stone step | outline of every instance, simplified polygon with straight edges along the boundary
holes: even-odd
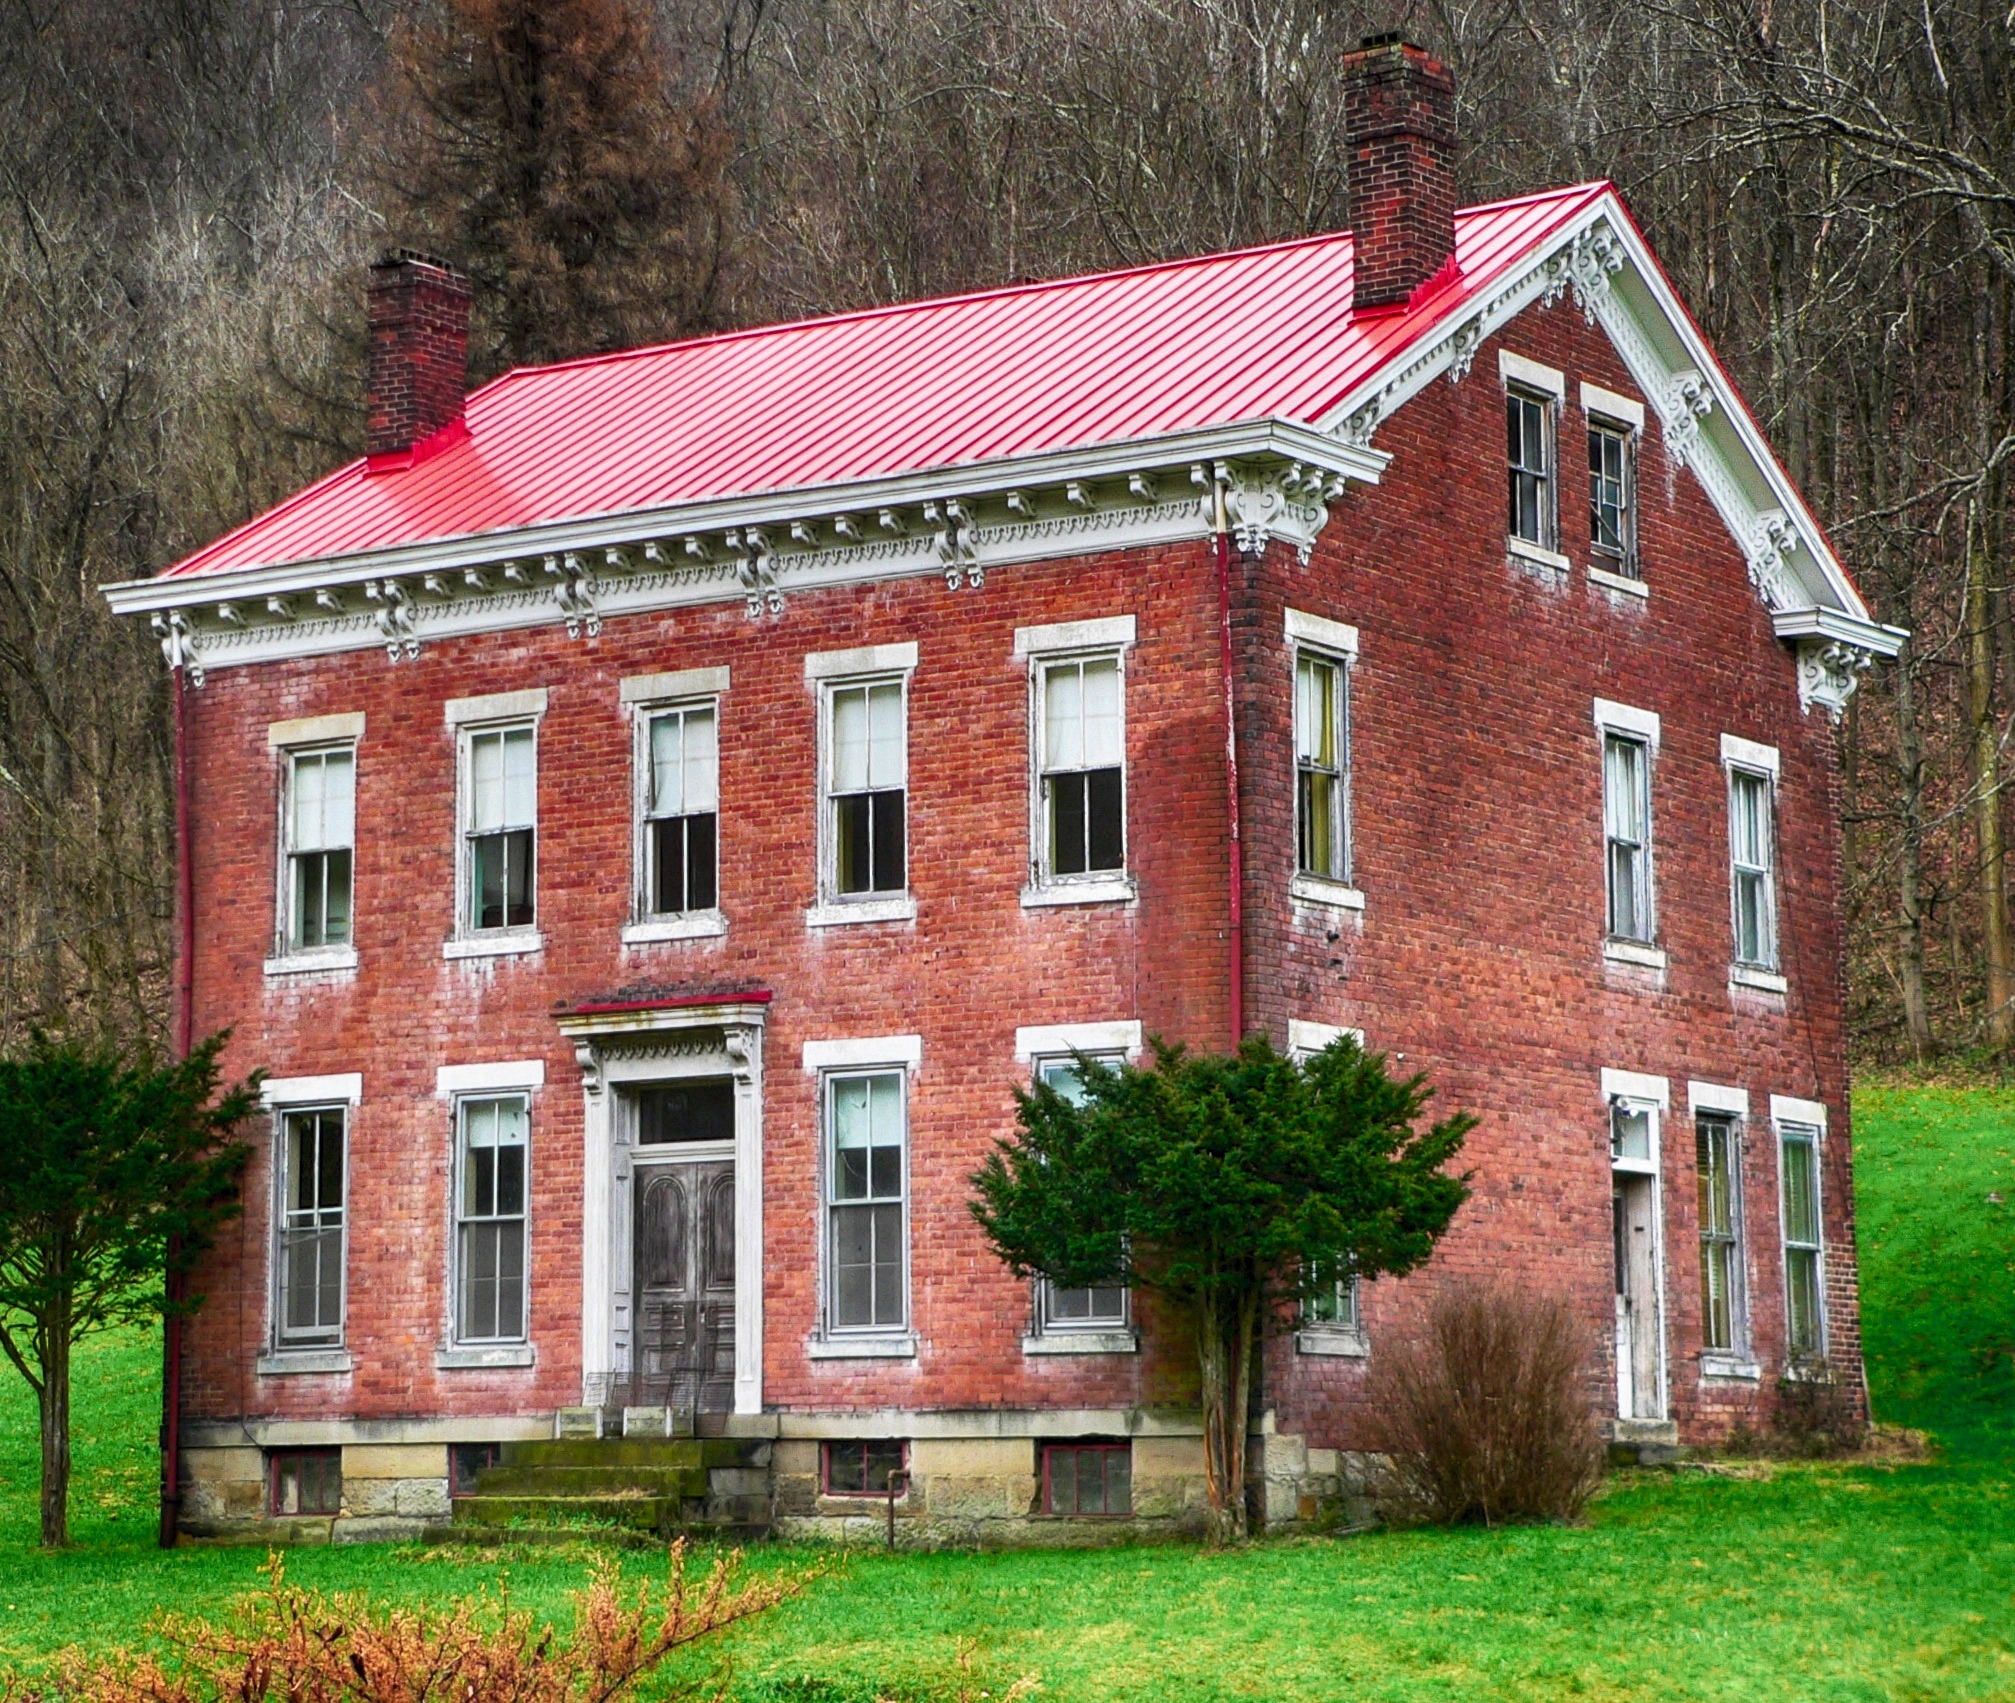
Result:
[[[504,1442],[501,1449],[501,1466],[517,1468],[572,1468],[631,1467],[676,1470],[692,1467],[733,1466],[744,1464],[751,1444],[735,1439],[608,1439],[525,1440]]]
[[[546,1530],[573,1527],[611,1526],[641,1531],[670,1531],[703,1518],[703,1503],[676,1496],[606,1496],[475,1495],[456,1499],[453,1510],[454,1524],[495,1528],[526,1527]]]
[[[593,1466],[528,1466],[506,1465],[484,1470],[475,1481],[476,1496],[620,1496],[630,1492],[662,1497],[705,1497],[712,1488],[742,1490],[741,1484],[716,1487],[710,1484],[710,1473],[703,1465],[684,1466],[597,1465]],[[749,1469],[725,1468],[716,1470],[740,1476]]]

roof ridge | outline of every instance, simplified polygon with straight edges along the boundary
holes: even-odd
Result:
[[[469,404],[511,383],[543,374],[614,364],[659,355],[678,349],[709,347],[807,329],[885,318],[966,304],[1217,264],[1257,256],[1354,240],[1350,226],[1337,230],[1079,274],[1026,281],[762,324],[509,369],[468,395]],[[1583,192],[1612,188],[1609,180],[1597,179],[1455,209],[1454,218],[1464,219],[1549,200],[1568,200]]]

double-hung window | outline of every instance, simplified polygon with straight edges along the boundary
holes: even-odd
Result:
[[[466,932],[479,933],[531,927],[535,920],[535,873],[537,802],[535,727],[527,725],[473,728],[466,733],[465,838]]]
[[[648,760],[645,806],[645,915],[657,919],[715,910],[717,903],[718,746],[716,704],[710,703],[656,708],[647,715],[645,732]]]
[[[1613,939],[1649,943],[1653,938],[1651,875],[1650,752],[1645,740],[1611,730],[1603,739],[1606,864],[1607,933]]]
[[[1775,748],[1725,734],[1720,744],[1728,778],[1731,923],[1733,954],[1738,979],[1746,972],[1759,985],[1769,983],[1778,963],[1776,873],[1775,797],[1780,755]]]
[[[905,1071],[894,1069],[829,1074],[825,1080],[827,1152],[827,1324],[831,1333],[892,1333],[907,1325],[907,1120]]]
[[[1041,744],[1040,795],[1042,823],[1040,877],[1044,882],[1113,876],[1124,872],[1126,857],[1122,664],[1119,654],[1042,659],[1037,666]]]
[[[1639,577],[1635,546],[1634,489],[1634,461],[1632,435],[1629,429],[1600,420],[1590,422],[1588,433],[1588,459],[1590,494],[1590,548],[1603,567],[1627,578]]]
[[[830,858],[828,881],[830,896],[842,902],[903,893],[907,886],[906,847],[907,749],[903,679],[835,683],[828,695],[829,746],[826,773]]]
[[[1696,1115],[1696,1167],[1702,1294],[1702,1348],[1709,1355],[1734,1358],[1747,1352],[1747,1327],[1741,1251],[1741,1202],[1738,1121],[1728,1114],[1705,1112]]]
[[[1122,1283],[1087,1286],[1059,1286],[1042,1277],[1037,1283],[1038,1336],[1052,1336],[1096,1332],[1125,1332],[1129,1327],[1129,1289]],[[1085,1095],[1077,1060],[1071,1056],[1039,1060],[1037,1076],[1071,1104],[1082,1105]],[[1084,1055],[1096,1062],[1116,1066],[1124,1062],[1125,1054]]]
[[[279,1116],[279,1202],[276,1268],[277,1278],[275,1348],[281,1350],[341,1347],[344,1338],[347,1170],[347,1115],[342,1106],[286,1109]]]
[[[529,1102],[524,1095],[463,1098],[457,1102],[455,1265],[455,1337],[460,1344],[523,1343],[527,1334]]]
[[[1512,387],[1506,392],[1508,500],[1508,530],[1511,537],[1547,550],[1554,548],[1555,528],[1554,449],[1554,401],[1527,389]]]
[[[1354,895],[1343,891],[1352,879],[1350,804],[1350,669],[1357,652],[1358,630],[1342,623],[1292,609],[1286,611],[1285,632],[1293,673],[1294,794],[1297,898],[1353,900]]]
[[[1824,1309],[1819,1155],[1820,1129],[1815,1123],[1779,1120],[1778,1125],[1780,1160],[1782,1233],[1784,1250],[1787,1357],[1795,1362],[1815,1358],[1824,1353]]]
[[[285,947],[289,953],[310,953],[351,945],[355,807],[355,747],[348,744],[287,752],[285,827],[286,887]]]

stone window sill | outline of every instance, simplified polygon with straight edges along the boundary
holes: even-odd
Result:
[[[917,907],[914,895],[906,894],[851,901],[828,901],[809,907],[804,914],[807,927],[820,928],[860,924],[916,920]]]
[[[1023,1355],[1097,1355],[1134,1354],[1139,1352],[1139,1334],[1129,1329],[1054,1331],[1046,1334],[1023,1336],[1021,1344]]]
[[[535,1364],[535,1351],[531,1344],[497,1344],[493,1345],[474,1345],[437,1350],[434,1359],[438,1370],[474,1370],[529,1367]]]
[[[262,971],[267,978],[356,971],[359,961],[355,946],[341,946],[288,952],[265,960]]]
[[[1702,1378],[1756,1382],[1761,1379],[1761,1367],[1757,1362],[1730,1355],[1702,1354],[1700,1367]]]
[[[917,1351],[916,1340],[913,1334],[879,1336],[835,1337],[809,1340],[806,1344],[807,1358],[814,1360],[879,1359],[914,1359]]]
[[[1019,900],[1023,908],[1043,908],[1131,902],[1138,897],[1137,882],[1128,874],[1093,880],[1061,880],[1044,884],[1030,884],[1022,889]]]
[[[533,930],[486,936],[474,936],[447,940],[443,942],[442,957],[447,961],[526,955],[543,951],[546,943],[542,932]]]
[[[1295,1338],[1297,1352],[1304,1355],[1333,1357],[1366,1358],[1369,1354],[1368,1340],[1361,1329],[1312,1327],[1297,1331]]]
[[[1507,556],[1565,573],[1570,570],[1571,564],[1567,556],[1520,538],[1507,536],[1506,546]]]
[[[1667,955],[1663,949],[1647,943],[1618,939],[1606,939],[1603,945],[1603,954],[1605,961],[1664,971],[1667,967]]]
[[[725,936],[728,931],[728,921],[724,912],[715,909],[633,922],[623,926],[619,935],[623,945],[639,945]]]
[[[1594,585],[1641,600],[1649,600],[1649,587],[1643,580],[1618,573],[1591,564],[1586,571],[1589,582]]]
[[[255,1367],[259,1376],[270,1376],[313,1374],[341,1374],[350,1372],[353,1367],[352,1357],[346,1348],[270,1351],[260,1354]]]
[[[1737,964],[1730,968],[1730,983],[1732,987],[1783,995],[1788,993],[1788,980],[1784,975],[1758,967]]]
[[[1365,897],[1362,891],[1346,883],[1301,872],[1290,879],[1290,895],[1293,900],[1362,912],[1365,908]]]

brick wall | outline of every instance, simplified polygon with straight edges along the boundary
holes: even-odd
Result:
[[[984,592],[948,593],[937,578],[792,596],[784,615],[751,622],[737,604],[610,621],[596,639],[568,640],[559,626],[433,644],[411,663],[375,652],[215,672],[193,704],[198,1032],[234,1027],[229,1065],[288,1076],[362,1070],[366,1088],[352,1125],[349,1374],[258,1376],[268,1314],[269,1148],[248,1177],[248,1211],[206,1262],[188,1350],[190,1419],[535,1415],[579,1399],[582,1097],[552,1009],[631,982],[770,989],[765,1115],[765,1400],[784,1409],[1119,1407],[1194,1399],[1185,1340],[1144,1309],[1140,1357],[1023,1357],[1029,1293],[988,1254],[966,1211],[966,1177],[1012,1120],[1015,1026],[1138,1017],[1150,1032],[1215,1047],[1227,1030],[1223,747],[1213,555],[1200,544],[990,571]],[[1567,1294],[1603,1327],[1611,1293],[1605,1065],[1670,1077],[1663,1192],[1673,1411],[1697,1432],[1753,1410],[1756,1387],[1701,1384],[1688,1077],[1748,1088],[1753,1108],[1745,1170],[1752,1308],[1766,1368],[1782,1350],[1771,1092],[1825,1100],[1832,1120],[1824,1150],[1832,1351],[1857,1365],[1837,912],[1839,864],[1828,724],[1799,712],[1792,670],[1718,517],[1648,432],[1637,489],[1647,603],[1587,584],[1578,379],[1631,390],[1607,342],[1566,305],[1527,313],[1504,344],[1566,371],[1560,528],[1576,565],[1563,579],[1505,558],[1502,394],[1491,344],[1460,386],[1437,381],[1379,433],[1395,458],[1384,485],[1343,497],[1306,570],[1284,546],[1241,566],[1238,661],[1244,783],[1247,1018],[1282,1042],[1290,1017],[1358,1026],[1484,1120],[1470,1142],[1477,1192],[1426,1279],[1367,1290],[1372,1347],[1408,1326],[1436,1273],[1496,1271]],[[911,1117],[914,1362],[812,1362],[817,1253],[815,1082],[798,1067],[804,1040],[916,1031],[924,1040]],[[1139,632],[1128,666],[1129,841],[1137,904],[1027,910],[1027,667],[1011,654],[1016,625],[1133,613]],[[816,700],[803,677],[806,652],[906,640],[920,646],[910,697],[910,867],[917,922],[812,930]],[[448,1315],[450,1113],[433,1091],[438,1065],[531,1057],[546,1063],[533,1103],[532,1369],[437,1371]],[[623,676],[726,663],[733,673],[722,716],[721,939],[622,947],[630,890],[630,722],[617,697]],[[531,685],[550,691],[540,735],[539,955],[450,963],[456,751],[444,700]],[[276,718],[360,710],[355,973],[270,980],[278,772],[265,729]],[[1354,816],[1362,917],[1287,902],[1292,842],[1285,604],[1356,625]],[[1664,981],[1604,967],[1597,694],[1658,711],[1665,723],[1653,781]],[[1780,912],[1789,999],[1730,995],[1723,731],[1780,747]],[[1273,1345],[1267,1397],[1316,1446],[1347,1447],[1362,1366]]]

